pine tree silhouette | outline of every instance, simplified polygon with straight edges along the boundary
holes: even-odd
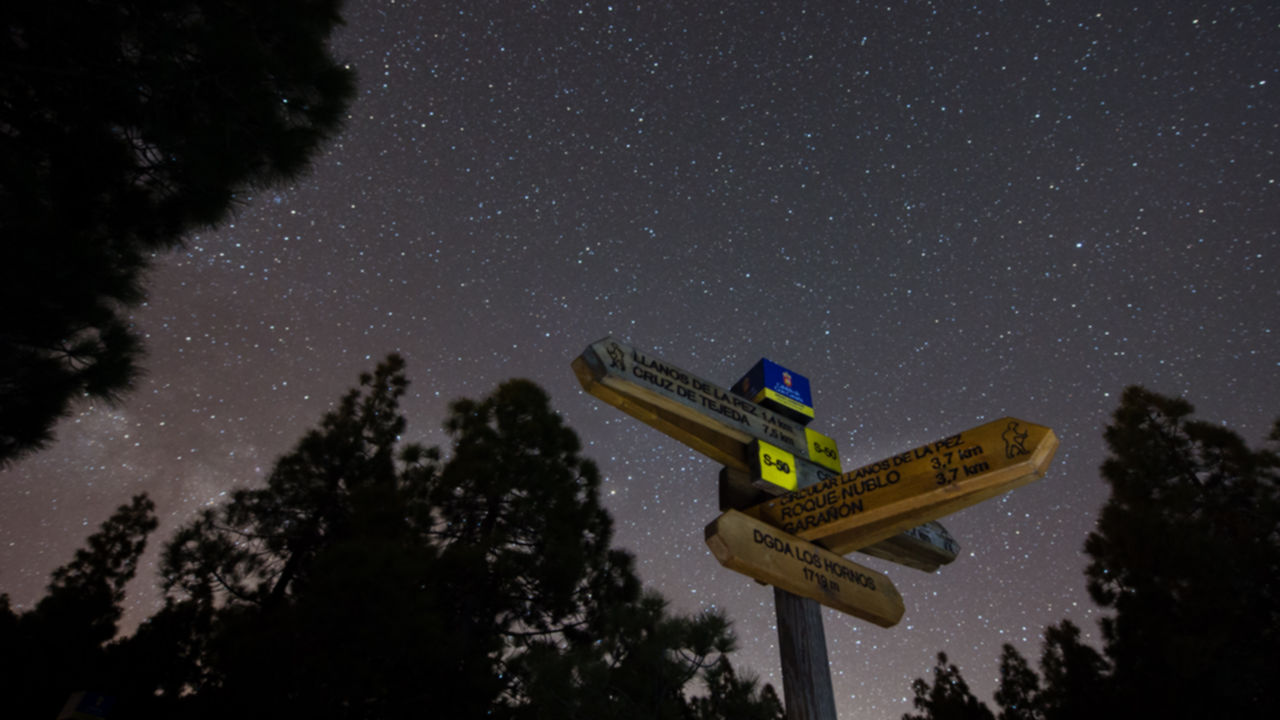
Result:
[[[252,191],[298,176],[325,140],[336,132],[354,93],[353,73],[330,56],[325,44],[338,23],[340,0],[178,0],[164,3],[67,1],[53,3],[7,2],[0,11],[6,30],[0,41],[0,238],[0,379],[0,466],[50,442],[53,424],[82,396],[115,401],[139,375],[142,344],[127,315],[144,298],[143,275],[155,253],[176,247],[190,232],[215,225]]]

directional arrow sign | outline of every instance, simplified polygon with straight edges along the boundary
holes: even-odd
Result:
[[[611,338],[606,338],[590,346],[572,365],[580,383],[587,392],[720,463],[737,470],[753,470],[755,456],[747,446],[755,439],[761,439],[795,454],[796,487],[805,487],[838,473],[839,463],[834,441],[810,428],[802,428],[772,411],[738,396],[710,382]],[[762,482],[758,486],[774,495],[789,489]]]
[[[1030,482],[1043,476],[1059,443],[1051,429],[1013,418],[1003,418],[767,501],[748,509],[747,513],[806,540],[817,541],[839,555],[882,541],[923,522],[941,517]]]
[[[591,345],[573,364],[578,380],[588,392],[684,442],[722,464],[746,469],[742,447],[754,439],[760,439],[805,459],[810,459],[805,428],[775,412],[734,394],[704,379],[612,338],[606,338]]]
[[[874,544],[857,549],[861,553],[931,573],[935,571],[942,565],[948,564],[955,560],[959,551],[959,544],[949,532],[939,523],[931,521],[910,529]]]
[[[826,606],[885,627],[894,626],[904,614],[903,600],[887,576],[849,561],[842,557],[737,511],[730,509],[706,527],[706,541],[718,561],[725,567],[803,597],[809,597]]]

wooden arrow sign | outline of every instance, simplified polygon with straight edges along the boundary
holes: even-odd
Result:
[[[877,543],[905,530],[1001,494],[1043,476],[1059,444],[1051,429],[1013,418],[1004,418],[917,448],[756,505],[746,513],[809,541],[817,541],[840,555]]]
[[[940,523],[931,521],[903,532],[877,543],[858,549],[860,553],[930,573],[956,560],[961,545]],[[719,510],[748,508],[765,501],[770,496],[760,491],[757,484],[750,481],[751,474],[726,468],[722,469],[719,480]],[[823,541],[817,541],[817,545],[823,545]]]
[[[959,543],[939,522],[931,521],[914,527],[874,544],[859,548],[857,552],[931,573],[935,571],[942,565],[948,564],[955,560],[960,548]]]
[[[588,392],[684,442],[708,446],[695,448],[723,464],[734,466],[743,462],[741,447],[754,439],[763,440],[807,460],[811,460],[810,440],[819,439],[831,444],[829,438],[817,433],[806,433],[806,428],[775,412],[730,392],[722,387],[612,338],[606,338],[591,345],[573,364],[575,374]]]
[[[718,561],[725,567],[797,595],[814,599],[824,605],[884,627],[896,625],[904,614],[903,600],[887,576],[849,561],[842,557],[737,511],[730,509],[706,527],[706,541]]]

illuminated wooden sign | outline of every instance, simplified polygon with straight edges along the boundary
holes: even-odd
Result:
[[[575,374],[586,391],[683,442],[725,465],[746,469],[744,446],[757,438],[810,461],[806,428],[784,416],[658,358],[612,338],[607,338],[591,345],[573,364]]]
[[[811,598],[824,605],[884,627],[895,625],[904,614],[904,601],[888,577],[737,511],[730,509],[706,527],[706,542],[719,563],[727,568],[800,596]]]
[[[958,554],[959,545],[946,529],[938,522],[928,522],[870,546],[859,549],[862,553],[932,573],[942,565],[952,562]],[[761,441],[755,441],[752,445],[752,456],[756,462],[754,475],[789,491],[797,489],[797,480],[794,455]]]
[[[806,427],[802,427],[769,410],[682,369],[609,337],[593,344],[571,364],[580,383],[587,392],[727,467],[751,473],[757,464],[749,444],[760,439],[795,455],[796,487],[805,488],[841,471],[836,443],[830,437]],[[768,483],[756,475],[756,486],[773,495],[790,489]]]
[[[1013,418],[1003,418],[823,481],[754,506],[745,512],[800,538],[819,542],[838,555],[865,548],[920,524],[957,511],[1043,477],[1059,443],[1051,429]]]
[[[590,345],[571,365],[582,387],[590,394],[727,467],[747,474],[755,487],[773,495],[789,491],[792,486],[766,481],[759,472],[762,463],[761,444],[766,444],[793,457],[794,488],[802,489],[827,480],[840,471],[840,459],[834,440],[807,427],[802,427],[717,385],[615,339],[606,338]],[[864,553],[930,572],[955,558],[955,541],[943,533],[921,531],[917,537],[907,535],[861,549]],[[933,544],[920,538],[941,541]]]

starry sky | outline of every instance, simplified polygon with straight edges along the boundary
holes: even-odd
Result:
[[[1259,444],[1280,408],[1280,282],[1276,274],[1280,221],[1280,5],[1206,2],[603,2],[350,0],[334,51],[359,72],[360,91],[345,129],[298,183],[245,196],[235,220],[156,260],[148,303],[132,316],[148,340],[147,376],[121,406],[86,405],[59,427],[57,445],[0,473],[0,588],[26,608],[39,597],[50,573],[131,493],[151,492],[163,521],[153,548],[194,511],[256,482],[357,378],[391,350],[409,360],[408,438],[440,445],[446,404],[520,375],[541,383],[601,468],[618,544],[635,552],[642,578],[684,612],[723,607],[737,623],[741,664],[781,689],[771,590],[719,566],[703,543],[703,527],[717,515],[716,465],[581,391],[568,364],[592,342],[609,334],[726,386],[764,355],[811,378],[819,430],[835,438],[849,469],[1009,414],[1054,428],[1063,443],[1046,479],[943,519],[963,548],[957,561],[932,575],[865,557],[859,561],[892,577],[908,607],[903,623],[888,630],[823,610],[839,714],[845,718],[895,718],[910,709],[910,684],[945,649],[979,696],[990,702],[1002,642],[1037,659],[1043,626],[1070,617],[1095,640],[1098,614],[1084,591],[1082,544],[1107,493],[1096,471],[1105,453],[1099,434],[1128,383],[1189,398],[1206,419],[1225,422]],[[128,621],[136,624],[154,605],[154,554],[131,591]]]

